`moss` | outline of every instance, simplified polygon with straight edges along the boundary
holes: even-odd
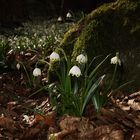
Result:
[[[94,32],[93,29],[93,27],[97,26],[97,24],[98,24],[96,20],[93,20],[93,21],[89,23],[86,27],[86,29],[85,27],[81,34],[78,38],[75,44],[74,45],[74,49],[72,54],[72,58],[75,58],[78,54],[82,52],[82,50],[87,50],[85,49],[93,45],[92,39],[95,37],[96,37],[93,32]],[[96,41],[96,39],[93,40]]]
[[[139,10],[139,5],[137,3],[133,2],[129,2],[123,1],[124,2],[120,2],[120,4],[113,3],[104,5],[94,11],[90,14],[88,16],[86,19],[87,20],[91,19],[90,20],[81,33],[76,42],[74,45],[73,57],[74,56],[78,55],[75,53],[79,53],[80,49],[86,49],[90,55],[96,54],[104,51],[104,53],[110,52],[114,52],[124,48],[125,43],[129,45],[125,47],[126,48],[130,47],[130,45],[134,45],[138,46],[139,41],[131,43],[134,38],[133,38],[132,34],[135,31],[139,30],[139,15],[136,11],[138,8]],[[133,12],[135,11],[134,17],[132,15],[132,10]]]
[[[136,25],[132,27],[131,32],[132,34],[136,32],[140,32],[140,25]]]
[[[80,32],[79,26],[77,23],[75,26],[71,27],[69,31],[65,34],[63,40],[61,42],[59,47],[63,48],[64,49],[66,54],[69,55],[67,54],[71,55],[73,50],[73,45],[76,39]]]

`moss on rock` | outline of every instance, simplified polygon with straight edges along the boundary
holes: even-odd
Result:
[[[93,11],[83,19],[65,35],[64,39],[61,44],[65,50],[71,50],[66,52],[72,54],[72,58],[74,58],[84,49],[87,53],[89,57],[89,62],[92,58],[92,57],[100,54],[104,55],[111,54],[109,53],[115,54],[115,52],[120,52],[120,56],[123,64],[125,81],[136,80],[135,85],[135,87],[140,87],[140,81],[138,77],[140,76],[140,64],[139,60],[140,54],[140,1],[134,0],[117,0],[116,2],[108,3],[110,4],[105,4]]]

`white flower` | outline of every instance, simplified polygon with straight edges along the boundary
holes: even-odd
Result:
[[[76,61],[81,64],[83,64],[87,62],[87,57],[82,54],[81,54],[76,57]]]
[[[116,57],[111,58],[111,64],[119,64],[121,67],[121,62],[119,58],[117,57],[119,56],[114,56]]]
[[[66,15],[67,18],[72,18],[72,16],[70,12],[69,11]]]
[[[21,64],[17,63],[16,67],[19,71],[20,67],[20,65]]]
[[[36,77],[41,75],[41,70],[39,68],[35,68],[33,71],[33,75]]]
[[[79,67],[75,65],[75,66],[72,67],[69,72],[69,76],[71,74],[73,76],[79,77],[81,74],[82,76],[81,71]]]
[[[58,53],[54,52],[52,52],[52,54],[50,56],[50,61],[53,62],[60,61],[60,57]]]
[[[60,22],[62,22],[62,17],[60,17],[62,16],[58,17],[57,21]]]

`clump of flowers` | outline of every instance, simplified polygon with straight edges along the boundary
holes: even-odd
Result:
[[[88,72],[91,64],[87,64],[88,60],[86,55],[82,54],[78,55],[75,60],[74,64],[67,58],[65,53],[62,49],[58,48],[59,52],[60,50],[64,56],[65,57],[60,58],[58,54],[53,53],[59,61],[60,69],[56,70],[59,80],[57,84],[51,84],[51,86],[47,86],[50,94],[50,99],[51,103],[56,109],[58,113],[62,114],[66,114],[78,116],[82,116],[87,105],[93,98],[97,92],[105,76],[104,74],[101,76],[97,77],[96,74],[99,69],[109,56],[108,56],[102,61],[90,72]],[[96,101],[100,101],[95,98],[93,99]],[[51,56],[50,59],[52,58]]]

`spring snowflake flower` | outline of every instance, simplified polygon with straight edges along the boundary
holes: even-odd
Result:
[[[57,21],[60,22],[62,22],[62,17],[60,17],[62,16],[58,17]]]
[[[35,68],[33,71],[33,75],[36,77],[41,75],[41,70],[39,68]]]
[[[54,52],[52,52],[52,54],[50,56],[50,62],[53,62],[60,61],[60,57],[58,53]]]
[[[81,64],[83,64],[87,63],[87,57],[82,54],[81,54],[76,57],[76,61]]]
[[[72,15],[69,11],[66,15],[67,18],[72,18]]]
[[[111,58],[111,62],[109,63],[114,64],[119,64],[117,65],[121,66],[121,60],[119,58],[119,53],[117,52],[115,57]]]
[[[69,72],[69,76],[71,74],[73,76],[79,77],[81,74],[82,76],[81,71],[79,67],[75,65],[75,66],[72,67]]]
[[[21,64],[17,63],[16,67],[19,71],[20,67],[20,65]]]

